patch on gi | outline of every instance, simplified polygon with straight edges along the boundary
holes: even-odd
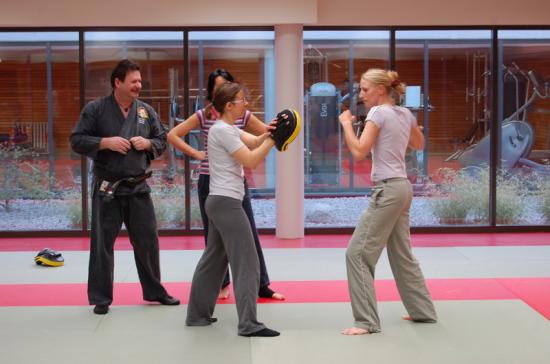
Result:
[[[101,192],[105,192],[109,184],[109,182],[107,181],[102,181],[102,182],[99,189]]]
[[[149,116],[147,111],[145,107],[139,107],[137,110],[138,119],[138,123],[143,124],[149,119]]]

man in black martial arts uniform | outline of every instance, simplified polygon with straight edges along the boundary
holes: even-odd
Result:
[[[80,119],[70,137],[71,146],[74,151],[93,159],[92,204],[92,216],[88,287],[88,298],[96,314],[106,314],[112,301],[113,295],[114,242],[124,221],[134,252],[134,256],[143,293],[144,300],[159,302],[164,305],[178,305],[179,301],[168,294],[160,281],[159,248],[155,214],[149,187],[145,180],[151,175],[148,170],[151,160],[162,155],[166,147],[166,133],[151,106],[137,99],[141,88],[141,78],[139,66],[129,60],[122,60],[112,71],[111,78],[112,94],[89,103],[81,112]]]

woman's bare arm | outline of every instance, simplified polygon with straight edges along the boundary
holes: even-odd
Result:
[[[189,134],[191,130],[195,129],[199,129],[200,125],[200,121],[197,114],[193,114],[193,115],[175,127],[168,133],[167,137],[167,141],[177,149],[182,152],[191,157],[198,160],[203,160],[205,157],[205,152],[197,150],[183,140],[184,137]]]

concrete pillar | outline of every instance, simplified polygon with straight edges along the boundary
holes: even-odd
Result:
[[[276,202],[276,237],[289,239],[300,238],[304,237],[304,192],[303,107],[303,26],[296,24],[275,25],[275,63],[276,85],[276,112],[286,108],[291,108],[298,111],[302,119],[302,130],[285,152],[278,152],[276,156],[276,186],[275,190]]]

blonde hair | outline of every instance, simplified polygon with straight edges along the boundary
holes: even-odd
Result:
[[[398,73],[396,71],[373,68],[368,70],[362,75],[361,79],[369,82],[375,85],[383,85],[386,89],[389,96],[393,98],[397,102],[399,102],[400,98],[405,92],[405,83],[401,82],[398,77]]]

